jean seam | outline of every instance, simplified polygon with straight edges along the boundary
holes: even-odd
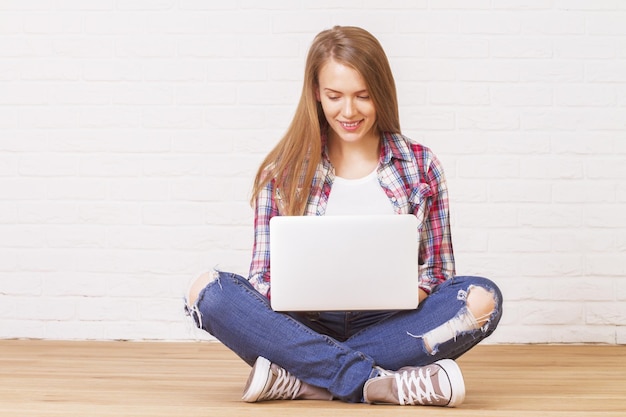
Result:
[[[343,352],[356,352],[343,344],[339,343],[329,336],[315,332],[304,324],[295,319],[287,314],[279,313],[284,318],[286,318],[292,327],[305,331],[309,336],[322,336],[324,340],[328,345],[339,349]],[[236,285],[240,286],[244,290],[253,295],[255,299],[262,304],[262,305],[271,309],[268,299],[256,290],[249,287],[239,280],[236,274],[230,273],[230,277]]]

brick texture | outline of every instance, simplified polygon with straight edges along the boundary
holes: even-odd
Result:
[[[192,328],[183,316],[182,297],[191,278],[215,266],[246,275],[252,241],[252,212],[247,203],[252,178],[260,160],[286,129],[300,93],[304,56],[315,33],[334,24],[363,26],[375,34],[388,52],[398,85],[403,133],[433,148],[445,165],[449,183],[458,274],[480,274],[496,280],[506,296],[504,318],[489,343],[566,342],[626,343],[626,5],[616,0],[550,0],[290,1],[109,0],[8,0],[0,2],[0,338],[191,340],[210,337]]]

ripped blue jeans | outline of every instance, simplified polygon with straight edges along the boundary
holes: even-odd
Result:
[[[282,367],[304,382],[329,390],[335,398],[349,402],[361,402],[364,383],[379,372],[374,367],[395,370],[405,366],[423,366],[444,358],[456,359],[494,331],[502,315],[502,295],[497,286],[487,278],[458,276],[441,284],[414,310],[363,312],[337,312],[279,313],[271,309],[268,299],[255,290],[245,278],[231,273],[219,272],[219,277],[201,290],[195,305],[187,308],[199,327],[210,333],[251,366],[260,355]],[[494,295],[495,308],[483,326],[479,328],[466,303],[467,294],[475,287],[482,287]]]

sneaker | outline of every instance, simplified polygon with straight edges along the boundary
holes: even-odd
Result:
[[[462,374],[456,362],[448,358],[423,367],[406,367],[394,372],[390,371],[383,371],[376,377],[369,379],[364,386],[364,402],[371,403],[409,405],[425,405],[453,407],[461,404],[465,396],[465,388]]]
[[[284,369],[262,357],[258,357],[253,367],[245,387],[242,400],[248,402],[256,402],[270,400],[296,400],[300,399],[319,400],[332,400],[332,396],[329,391],[304,383]]]

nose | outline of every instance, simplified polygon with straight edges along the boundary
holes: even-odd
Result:
[[[343,108],[342,111],[344,117],[349,118],[356,114],[356,107],[353,99],[347,98],[344,102]]]

